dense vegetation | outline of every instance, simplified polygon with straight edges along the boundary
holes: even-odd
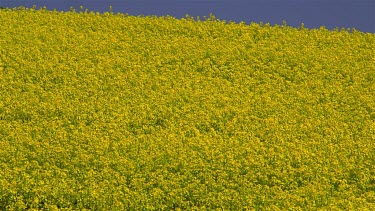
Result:
[[[136,17],[122,14],[85,12],[64,12],[30,9],[4,10],[0,13],[0,209],[13,210],[31,209],[150,210],[209,210],[213,209],[236,210],[283,210],[348,209],[375,210],[375,34],[349,30],[310,29],[254,23],[250,25],[221,21],[211,16],[202,22],[189,17],[179,20],[172,17]]]

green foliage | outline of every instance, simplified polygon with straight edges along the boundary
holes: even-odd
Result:
[[[58,12],[34,9],[0,10],[0,17],[0,136],[0,210],[56,210],[60,209],[89,210],[288,210],[342,210],[375,210],[375,35],[356,31],[330,31],[324,28],[309,30],[303,27],[274,26],[253,23],[249,25],[222,22],[211,14],[204,22],[187,16],[180,20],[171,17],[137,17],[109,12],[103,14],[83,11]]]

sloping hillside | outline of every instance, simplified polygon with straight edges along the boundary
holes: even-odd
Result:
[[[0,178],[0,209],[13,210],[32,209],[143,210],[210,210],[214,209],[235,210],[336,209],[365,210],[375,209],[375,35],[356,31],[330,31],[323,28],[313,30],[254,23],[250,25],[230,23],[217,20],[211,15],[207,21],[195,21],[191,18],[179,20],[169,17],[137,17],[118,14],[55,12],[44,10],[7,10],[0,10]]]

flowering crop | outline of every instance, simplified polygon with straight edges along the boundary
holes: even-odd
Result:
[[[344,30],[294,28],[284,25],[229,23],[217,19],[212,15],[202,22],[189,17],[179,20],[172,17],[136,17],[122,14],[85,12],[61,12],[34,9],[0,10],[0,179],[0,209],[13,210],[31,209],[130,210],[245,210],[328,209],[375,210],[375,34]]]

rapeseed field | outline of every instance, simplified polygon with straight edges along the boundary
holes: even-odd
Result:
[[[212,15],[202,20],[186,16],[186,18],[134,16],[122,14],[75,11],[63,12],[32,8],[0,9],[0,210],[375,210],[375,34],[346,29],[327,30],[324,26],[318,29],[294,28],[287,25],[250,24],[221,21]]]

